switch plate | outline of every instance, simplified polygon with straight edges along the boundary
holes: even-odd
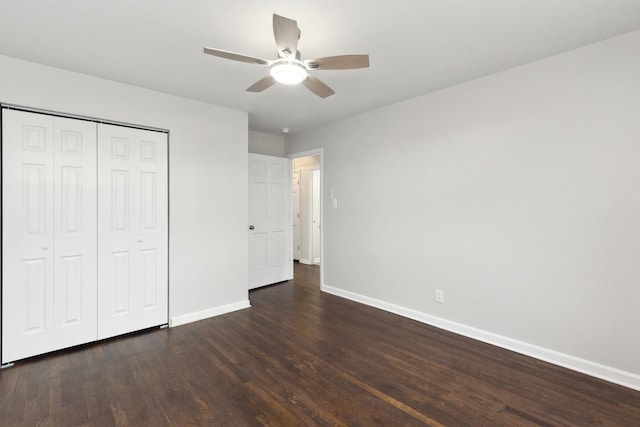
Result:
[[[438,303],[444,303],[444,291],[441,289],[436,289],[435,292],[435,301]]]

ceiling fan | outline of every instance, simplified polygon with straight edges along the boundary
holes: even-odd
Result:
[[[270,68],[270,75],[260,80],[248,88],[248,92],[260,92],[268,88],[277,82],[288,84],[296,84],[301,83],[317,96],[324,98],[334,94],[334,90],[307,72],[311,70],[340,70],[364,68],[369,67],[369,58],[367,54],[344,55],[327,57],[301,61],[301,55],[297,48],[299,38],[301,33],[296,21],[274,14],[273,19],[273,29],[278,52],[278,58],[274,60],[267,60],[222,50],[205,47],[203,52],[216,56],[237,61],[267,66]]]

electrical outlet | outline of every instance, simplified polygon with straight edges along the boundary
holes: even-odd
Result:
[[[436,289],[435,292],[435,301],[438,303],[444,303],[444,291],[441,289]]]

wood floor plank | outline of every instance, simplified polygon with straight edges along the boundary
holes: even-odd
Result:
[[[18,362],[14,367],[0,371],[0,426],[178,426],[195,425],[218,426],[366,426],[376,425],[429,426],[640,426],[640,392],[634,391],[344,299],[320,292],[317,266],[296,265],[296,280],[251,291],[252,308],[174,328],[145,331]]]

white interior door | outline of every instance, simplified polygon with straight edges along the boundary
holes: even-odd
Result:
[[[6,109],[2,111],[3,199],[2,341],[2,359],[4,363],[97,339],[96,338],[96,127],[94,123]]]
[[[294,260],[299,260],[301,256],[301,246],[300,235],[301,231],[300,224],[300,171],[293,171],[292,182],[292,223],[293,257]]]
[[[249,289],[291,279],[293,278],[293,269],[291,256],[291,208],[290,204],[291,164],[290,159],[254,154],[249,155]]]
[[[321,200],[321,189],[320,170],[313,170],[311,175],[312,183],[312,195],[311,199],[312,209],[312,216],[311,220],[312,226],[312,261],[315,265],[320,263],[321,231],[320,232],[321,224],[321,210],[320,206]]]
[[[98,211],[99,234],[98,251],[98,298],[100,302],[98,312],[98,338],[100,339],[167,323],[168,319],[168,233],[167,134],[119,126],[100,124],[99,128]]]

